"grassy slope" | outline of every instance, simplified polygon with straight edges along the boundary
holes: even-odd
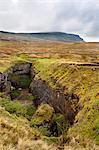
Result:
[[[82,67],[72,66],[65,64],[60,64],[57,59],[56,62],[53,58],[52,61],[47,59],[39,59],[35,64],[36,71],[39,73],[36,76],[37,79],[40,78],[46,81],[52,88],[56,89],[60,85],[64,87],[65,87],[65,92],[74,93],[78,95],[80,99],[78,105],[78,106],[80,110],[75,119],[75,123],[72,128],[69,129],[68,134],[69,137],[77,139],[78,142],[87,144],[88,139],[90,142],[91,140],[97,144],[99,144],[99,99],[99,69],[93,70],[92,68]]]
[[[41,140],[35,140],[35,137],[40,137],[40,135],[38,131],[35,130],[37,129],[30,128],[29,123],[27,120],[21,117],[18,117],[14,115],[10,114],[6,111],[5,110],[4,108],[0,107],[0,149],[3,150],[23,150],[28,149],[33,150],[37,149],[35,150],[49,150],[49,149],[53,150],[57,149],[55,147],[47,145],[46,143]]]

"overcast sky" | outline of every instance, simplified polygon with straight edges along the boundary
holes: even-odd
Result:
[[[60,31],[68,33],[73,33],[78,34],[87,41],[99,41],[99,0],[0,0],[0,30],[12,31],[17,32],[39,32],[56,31]]]

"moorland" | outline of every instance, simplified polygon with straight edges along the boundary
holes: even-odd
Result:
[[[23,38],[17,39],[12,36],[12,39],[8,35],[0,37],[0,149],[5,150],[55,150],[62,149],[66,150],[70,149],[71,150],[98,150],[99,146],[99,42],[71,42],[57,41],[33,39],[34,40],[21,39]]]

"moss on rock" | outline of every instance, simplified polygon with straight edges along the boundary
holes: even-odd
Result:
[[[23,74],[25,75],[17,75],[13,74],[12,76],[12,73],[9,77],[9,79],[14,87],[20,88],[18,87],[25,89],[23,88],[28,88],[31,82],[31,77],[28,75]]]
[[[44,104],[42,103],[38,108],[36,112],[33,116],[33,118],[31,120],[31,125],[33,126],[37,126],[41,125],[45,123],[47,123],[51,121],[54,111],[54,109],[50,106],[48,104]]]

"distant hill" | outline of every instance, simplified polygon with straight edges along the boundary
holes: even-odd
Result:
[[[71,42],[84,42],[84,41],[79,35],[73,34],[69,34],[61,32],[47,32],[31,33],[16,33],[10,32],[0,31],[0,39],[2,40],[6,38],[8,38],[8,40],[20,40],[18,39],[25,40],[45,40],[56,41]]]

